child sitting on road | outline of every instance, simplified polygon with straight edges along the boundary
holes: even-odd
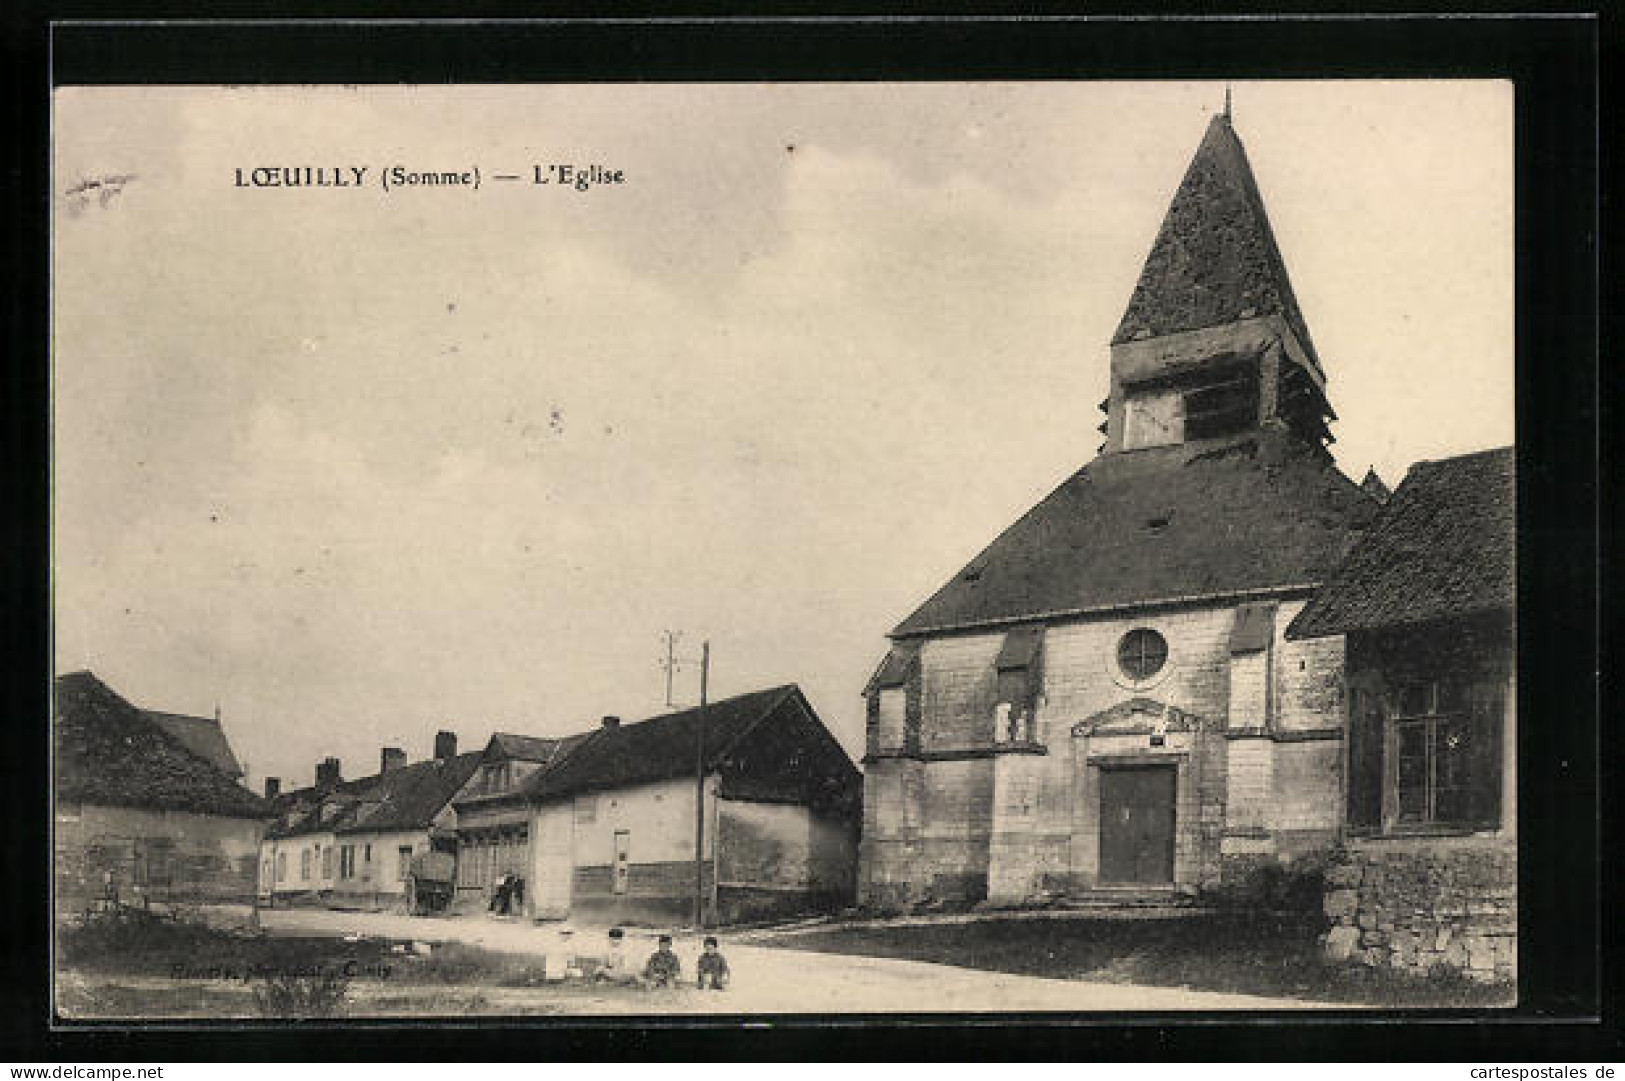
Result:
[[[706,936],[704,940],[703,952],[698,961],[698,988],[705,989],[724,990],[729,982],[729,966],[718,948],[718,940],[713,936]]]
[[[608,932],[609,948],[601,966],[594,974],[594,979],[619,984],[635,984],[639,978],[624,950],[624,931],[617,926]]]
[[[658,939],[658,948],[648,959],[641,979],[646,986],[656,988],[675,987],[681,976],[681,962],[672,950],[672,937],[668,935],[660,935]]]

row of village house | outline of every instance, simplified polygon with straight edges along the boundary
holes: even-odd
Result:
[[[1510,447],[1415,465],[1391,496],[1374,473],[1356,485],[1332,461],[1328,385],[1244,150],[1227,114],[1214,117],[1175,195],[1113,340],[1097,456],[1008,528],[891,632],[891,647],[868,685],[860,845],[853,845],[859,775],[793,687],[747,695],[716,706],[706,786],[707,890],[723,918],[844,900],[885,908],[940,904],[1032,904],[1119,891],[1196,894],[1281,865],[1324,866],[1329,953],[1403,968],[1456,967],[1483,977],[1512,975],[1516,960],[1514,455]],[[245,824],[224,859],[268,896],[387,897],[421,847],[454,854],[458,892],[480,899],[505,872],[524,877],[532,915],[685,908],[693,862],[692,713],[556,739],[497,736],[475,755],[440,746],[433,761],[407,766],[386,750],[379,776],[345,783],[330,763],[313,788],[277,796],[267,810],[223,773],[205,784],[198,764],[137,774],[139,783],[79,782],[77,830],[89,841],[94,799],[168,800],[163,813],[192,814],[209,799]],[[147,717],[144,755],[180,755],[192,729],[123,706],[101,710],[129,730]],[[59,687],[59,724],[72,727],[77,700],[118,701],[87,675]],[[274,817],[259,866],[258,817]]]
[[[698,883],[710,921],[729,922],[850,905],[854,899],[862,777],[797,686],[780,686],[716,702],[705,707],[704,845],[696,861],[697,729],[701,713],[693,708],[626,725],[608,716],[594,730],[558,737],[497,733],[478,751],[459,753],[453,732],[438,732],[431,759],[409,764],[400,748],[382,748],[378,773],[345,780],[335,758],[316,764],[316,784],[286,793],[269,777],[262,798],[246,789],[217,719],[178,717],[136,709],[87,671],[57,680],[57,843],[59,896],[68,909],[113,890],[130,899],[228,900],[375,908],[408,906],[410,885],[424,873],[424,854],[443,853],[452,872],[452,907],[484,909],[508,876],[523,882],[512,911],[537,918],[678,919],[690,917]],[[208,735],[207,743],[177,739],[177,730]]]

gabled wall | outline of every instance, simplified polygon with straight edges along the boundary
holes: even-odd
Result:
[[[56,895],[59,912],[77,911],[88,899],[105,896],[109,883],[126,903],[142,895],[155,900],[242,902],[251,898],[256,883],[256,858],[263,827],[259,821],[189,813],[61,802],[57,805],[54,826]]]
[[[562,916],[594,922],[640,922],[665,925],[691,916],[694,891],[694,843],[696,783],[692,777],[581,794],[532,806],[530,811],[531,861],[534,879],[526,888],[534,899],[536,916]],[[708,895],[713,883],[717,813],[714,776],[707,781],[703,867]],[[625,832],[628,856],[624,893],[616,890],[616,834]]]
[[[1099,770],[1117,765],[1166,763],[1177,767],[1175,885],[1196,889],[1255,863],[1327,847],[1336,838],[1342,750],[1342,640],[1286,641],[1283,631],[1304,601],[1302,597],[1278,598],[1266,648],[1232,653],[1239,608],[1233,603],[1158,609],[1049,624],[1044,633],[1034,746],[1008,742],[993,727],[998,685],[994,665],[1005,631],[967,633],[927,639],[919,650],[921,715],[918,753],[878,744],[867,762],[861,889],[864,903],[880,906],[934,901],[1014,903],[1098,884]],[[1162,671],[1137,684],[1117,664],[1117,643],[1129,630],[1153,628],[1167,640],[1170,654]],[[1135,699],[1184,712],[1201,721],[1188,732],[1170,731],[1153,745],[1155,719],[1093,730],[1083,723]]]

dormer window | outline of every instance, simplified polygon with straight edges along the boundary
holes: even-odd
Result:
[[[1007,633],[995,662],[997,689],[994,722],[996,742],[1034,742],[1037,738],[1035,720],[1042,682],[1041,667],[1043,626],[1026,626],[1013,629]]]
[[[487,793],[497,793],[505,791],[510,787],[512,781],[511,762],[491,763],[482,767],[481,783],[483,791]]]

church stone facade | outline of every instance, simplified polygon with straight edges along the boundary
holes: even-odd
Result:
[[[1102,445],[1097,456],[1009,528],[891,632],[892,647],[865,689],[868,714],[860,894],[869,906],[980,902],[1014,904],[1109,891],[1190,893],[1254,866],[1327,848],[1338,839],[1343,817],[1344,639],[1336,636],[1289,641],[1285,630],[1380,508],[1380,497],[1343,476],[1331,459],[1326,376],[1300,312],[1242,145],[1226,115],[1213,120],[1170,206],[1113,342]]]

